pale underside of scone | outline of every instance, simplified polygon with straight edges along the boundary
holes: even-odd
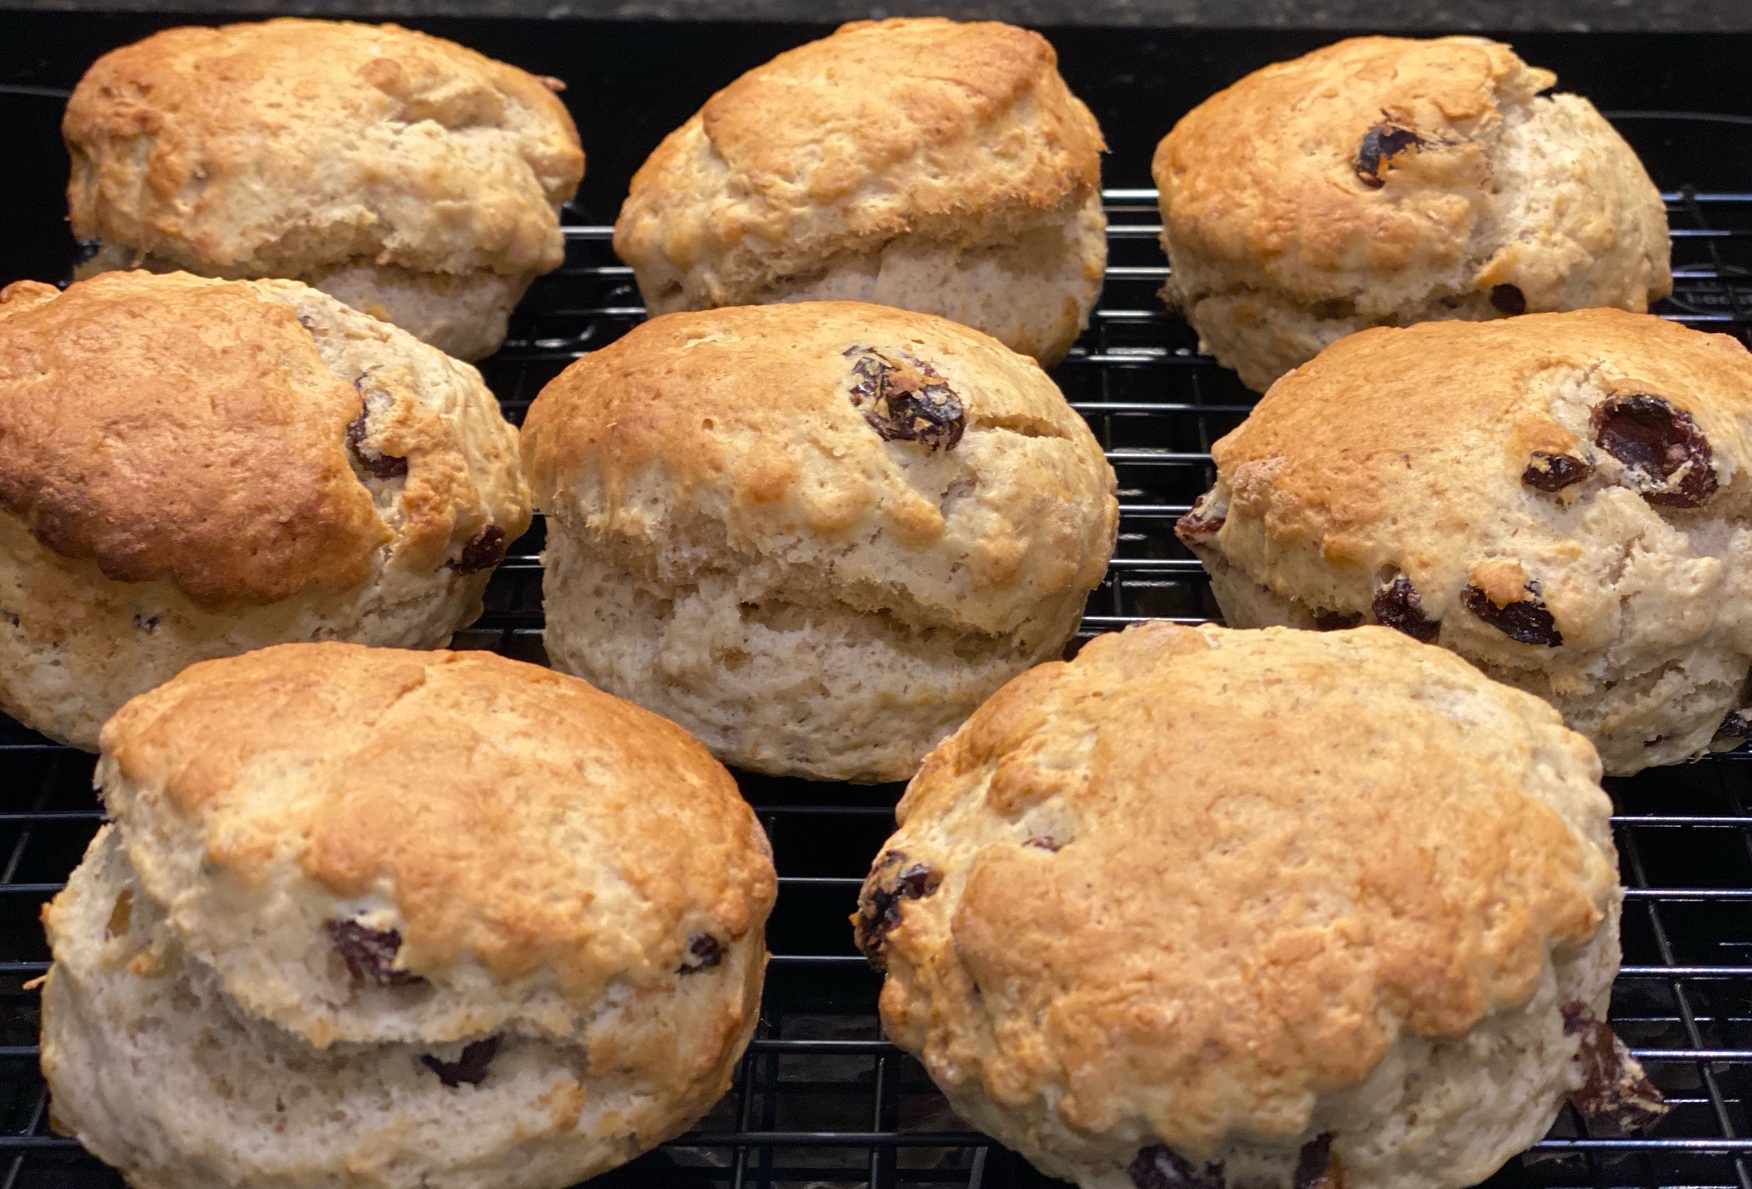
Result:
[[[424,272],[363,259],[329,266],[291,277],[326,293],[354,309],[391,323],[458,360],[473,361],[494,353],[504,339],[510,314],[538,273],[508,274],[486,269],[465,273]],[[250,274],[224,269],[210,269],[106,243],[75,269],[75,279],[82,280],[110,270],[144,269],[158,273],[182,271],[225,279],[247,279]]]
[[[1639,312],[1671,290],[1668,235],[1662,202],[1633,151],[1588,102],[1576,95],[1535,96],[1549,78],[1518,64],[1490,90],[1496,113],[1439,133],[1423,128],[1423,140],[1393,154],[1381,148],[1383,186],[1371,190],[1353,176],[1329,183],[1363,192],[1345,201],[1393,203],[1400,187],[1411,187],[1402,201],[1422,222],[1378,228],[1321,225],[1314,216],[1265,245],[1276,231],[1262,218],[1252,250],[1213,235],[1208,246],[1178,232],[1172,211],[1164,220],[1163,244],[1172,268],[1163,296],[1199,331],[1201,345],[1257,392],[1337,339],[1365,328],[1444,319],[1484,320],[1515,313],[1613,307]],[[1469,152],[1475,143],[1481,159],[1476,165],[1416,161]],[[1393,128],[1416,123],[1395,110],[1379,126]],[[1337,203],[1322,217],[1342,221],[1346,208]],[[1262,252],[1259,259],[1236,258],[1232,252]],[[1380,131],[1358,127],[1357,138]],[[1354,240],[1350,254],[1337,247]]]
[[[113,829],[102,833],[47,917],[56,960],[43,992],[43,1067],[55,1099],[54,1125],[124,1172],[139,1189],[216,1189],[243,1184],[279,1189],[343,1183],[363,1189],[468,1189],[489,1184],[515,1189],[556,1189],[619,1164],[682,1130],[728,1087],[730,1061],[715,1081],[686,1095],[617,1064],[613,1055],[646,1036],[684,1045],[716,1046],[722,1038],[671,1034],[690,1017],[667,1004],[611,993],[577,1044],[506,1031],[484,1045],[344,1044],[321,1050],[246,1012],[222,988],[215,973],[178,946],[157,904],[139,888]],[[757,1019],[750,1011],[734,1048],[740,1051]]]

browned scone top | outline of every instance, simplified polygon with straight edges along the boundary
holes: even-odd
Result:
[[[768,279],[823,268],[835,250],[856,251],[909,232],[952,243],[982,242],[1076,205],[1099,185],[1100,130],[1086,107],[1070,93],[1057,72],[1054,48],[1034,32],[995,22],[960,23],[933,17],[851,22],[828,37],[790,50],[738,78],[663,142],[635,176],[616,228],[616,250],[630,262],[661,255],[683,273],[711,260],[713,303],[730,304]]]
[[[759,939],[776,887],[765,837],[729,773],[680,727],[568,676],[487,653],[409,651],[325,643],[281,646],[192,666],[172,681],[128,703],[104,728],[100,778],[142,886],[168,913],[186,950],[214,967],[240,1002],[313,1039],[383,1039],[384,1017],[418,1019],[427,1039],[478,1036],[510,1018],[559,1036],[582,1030],[578,1020],[606,1009],[610,988],[674,988],[722,964],[757,990],[765,957]],[[372,1014],[369,997],[328,1001],[323,961],[301,974],[312,948],[325,955],[336,920],[399,936],[388,949],[394,972],[431,981],[440,991],[430,1002]]]
[[[1006,685],[929,758],[898,807],[899,829],[878,858],[861,900],[860,945],[889,972],[880,1004],[889,1030],[984,1127],[1008,1121],[1009,1137],[1059,1176],[1112,1160],[1122,1170],[1141,1146],[1162,1142],[1201,1164],[1229,1141],[1296,1144],[1319,1097],[1363,1081],[1400,1037],[1461,1038],[1494,1011],[1517,1008],[1548,976],[1551,952],[1591,944],[1616,904],[1615,860],[1593,751],[1538,699],[1494,684],[1458,658],[1375,627],[1340,633],[1192,629],[1156,622],[1095,638],[1072,662],[1043,664]],[[1562,1037],[1555,1003],[1546,1030]]]
[[[72,286],[63,293],[48,285],[21,281],[0,292],[0,509],[22,519],[39,542],[64,557],[93,559],[109,578],[132,582],[168,579],[201,606],[274,602],[313,584],[344,588],[366,578],[371,557],[390,536],[374,510],[372,495],[353,473],[345,448],[347,425],[360,415],[361,394],[331,371],[290,307],[260,298],[249,284],[116,272]]]
[[[547,81],[442,39],[393,26],[282,18],[268,22],[168,29],[103,56],[85,74],[68,105],[62,129],[74,164],[69,196],[74,233],[81,239],[101,238],[197,271],[291,276],[352,260],[437,273],[545,271],[558,265],[564,248],[555,213],[575,190],[585,164],[570,117]]]

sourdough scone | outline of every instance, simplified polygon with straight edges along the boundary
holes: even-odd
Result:
[[[1060,651],[1077,627],[1088,593],[1102,578],[1117,532],[1115,478],[1090,430],[1035,363],[982,334],[939,318],[858,303],[799,303],[663,315],[574,364],[539,394],[524,424],[524,447],[539,505],[547,515],[546,646],[555,665],[683,724],[725,762],[762,771],[865,782],[910,777],[923,755],[1005,680]]]
[[[1000,23],[900,18],[849,23],[828,38],[798,47],[743,75],[663,141],[635,176],[615,229],[615,250],[632,268],[652,313],[744,304],[814,300],[862,300],[936,314],[977,328],[1048,366],[1060,361],[1080,331],[1100,291],[1106,254],[1100,183],[1101,132],[1090,112],[1065,88],[1051,44],[1035,33]]]
[[[756,1023],[764,966],[763,926],[776,889],[766,838],[728,773],[680,728],[572,678],[484,653],[411,652],[332,644],[288,645],[198,665],[124,707],[105,728],[98,777],[113,821],[44,915],[54,959],[43,993],[42,1064],[54,1098],[54,1123],[144,1189],[343,1185],[360,1189],[558,1189],[623,1162],[684,1129],[721,1095]]]
[[[1163,243],[1173,269],[1163,296],[1186,316],[1209,351],[1259,392],[1330,342],[1366,327],[1605,306],[1640,312],[1671,290],[1668,230],[1662,201],[1635,154],[1586,99],[1570,94],[1540,95],[1556,81],[1553,73],[1526,65],[1505,45],[1469,36],[1420,40],[1365,36],[1257,71],[1193,109],[1160,144],[1153,165],[1163,216]]]
[[[1490,681],[1455,656],[1374,626],[1338,633],[1189,629],[1157,621],[1094,639],[1072,662],[1043,664],[1008,684],[930,755],[898,807],[899,828],[877,857],[854,917],[860,948],[887,971],[880,1006],[889,1037],[917,1056],[962,1116],[1054,1175],[1093,1189],[1451,1189],[1476,1183],[1545,1133],[1568,1095],[1599,1129],[1644,1127],[1665,1110],[1652,1084],[1602,1021],[1619,957],[1620,899],[1606,797],[1593,749],[1540,700]]]
[[[220,27],[169,29],[99,58],[75,89],[62,126],[73,167],[68,194],[74,235],[101,245],[81,276],[112,268],[178,269],[223,278],[298,278],[463,360],[489,355],[504,337],[507,316],[533,278],[560,265],[564,251],[557,211],[575,192],[585,165],[575,128],[550,79],[541,79],[447,41],[397,27],[289,18]]]
[[[105,274],[66,289],[24,281],[0,291],[0,707],[37,731],[94,750],[102,722],[128,698],[167,680],[191,662],[293,640],[341,639],[409,647],[438,647],[479,614],[489,573],[531,519],[515,434],[474,369],[301,283],[286,281],[237,282],[135,272]]]
[[[1608,772],[1624,774],[1698,755],[1717,737],[1731,745],[1752,732],[1742,715],[1752,657],[1752,454],[1752,356],[1734,338],[1691,331],[1650,315],[1594,310],[1475,323],[1451,322],[1365,332],[1342,341],[1276,384],[1245,423],[1214,446],[1219,481],[1177,528],[1205,565],[1230,625],[1344,626],[1370,619],[1455,650],[1492,676],[1543,696],[1597,746]]]

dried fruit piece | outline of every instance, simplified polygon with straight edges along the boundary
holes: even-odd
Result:
[[[852,369],[851,402],[884,441],[916,441],[930,452],[954,450],[965,430],[965,412],[960,399],[931,365],[899,351],[894,359],[872,349],[855,346],[844,354],[857,356]]]
[[[1711,743],[1713,749],[1722,750],[1738,746],[1740,742],[1752,737],[1752,710],[1743,708],[1731,711],[1726,715],[1717,729]]]
[[[722,943],[715,937],[708,933],[696,933],[690,939],[681,964],[678,970],[679,974],[689,974],[719,966],[723,959],[724,949]]]
[[[1428,618],[1424,613],[1419,595],[1405,574],[1397,574],[1391,582],[1377,589],[1371,603],[1371,609],[1376,623],[1398,630],[1422,642],[1434,642],[1439,634],[1440,622]]]
[[[471,1043],[463,1048],[456,1061],[448,1062],[429,1054],[420,1055],[420,1062],[437,1075],[444,1087],[455,1088],[463,1084],[477,1085],[485,1080],[491,1062],[500,1047],[501,1039],[497,1034]]]
[[[1554,647],[1562,644],[1563,638],[1540,595],[1540,588],[1536,582],[1528,581],[1523,588],[1526,598],[1500,606],[1480,587],[1469,584],[1461,593],[1461,603],[1474,616],[1521,643]]]
[[[1343,1166],[1331,1153],[1332,1133],[1323,1133],[1307,1143],[1300,1150],[1293,1178],[1293,1189],[1344,1189],[1345,1181]]]
[[[1360,180],[1370,188],[1382,188],[1386,182],[1386,171],[1393,158],[1406,151],[1420,148],[1428,142],[1414,131],[1386,120],[1368,129],[1363,139],[1352,166]]]
[[[342,958],[354,983],[382,986],[405,986],[425,981],[418,974],[393,966],[403,940],[398,930],[373,929],[351,920],[332,920],[325,923],[332,949]]]
[[[1359,626],[1365,620],[1362,613],[1335,611],[1324,608],[1315,608],[1312,614],[1316,630],[1323,631],[1342,630]]]
[[[409,468],[408,459],[378,452],[365,444],[368,431],[368,405],[362,405],[360,414],[347,427],[345,433],[348,446],[353,456],[363,470],[380,479],[387,479],[405,476]],[[357,387],[362,383],[362,379],[354,382]]]
[[[1489,294],[1489,300],[1492,306],[1503,314],[1513,316],[1525,314],[1527,306],[1525,296],[1522,290],[1511,284],[1500,284],[1493,287]]]
[[[1595,409],[1592,420],[1598,446],[1624,464],[1637,480],[1641,495],[1652,504],[1693,509],[1704,504],[1718,488],[1710,444],[1692,417],[1660,397],[1646,394],[1629,394],[1609,398]]]
[[[1556,492],[1586,479],[1594,470],[1593,462],[1565,454],[1534,450],[1520,479],[1524,484],[1546,492]]]
[[[1207,1165],[1201,1170],[1178,1155],[1165,1145],[1155,1145],[1141,1149],[1128,1168],[1128,1173],[1137,1189],[1225,1189],[1221,1163]]]
[[[922,898],[935,892],[942,879],[942,873],[924,863],[908,863],[906,852],[895,850],[881,855],[864,883],[855,920],[855,939],[857,947],[878,970],[884,969],[883,952],[888,932],[900,922],[900,905],[905,900]]]
[[[1645,1130],[1660,1120],[1670,1109],[1639,1063],[1605,1021],[1601,1020],[1581,1001],[1562,1004],[1565,1034],[1580,1037],[1577,1058],[1583,1077],[1582,1086],[1570,1094],[1570,1100],[1590,1122],[1621,1134]]]
[[[493,568],[503,560],[509,545],[505,531],[496,525],[490,525],[466,542],[459,557],[445,564],[460,574],[467,575]]]
[[[1023,846],[1047,851],[1054,854],[1061,848],[1061,844],[1051,836],[1031,836],[1023,841]]]
[[[1209,512],[1196,505],[1177,520],[1174,531],[1181,541],[1189,545],[1200,544],[1217,534],[1226,522],[1226,512]]]

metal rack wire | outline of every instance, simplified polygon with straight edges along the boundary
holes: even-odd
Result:
[[[655,1187],[955,1186],[1006,1189],[1049,1183],[952,1116],[917,1064],[881,1041],[874,1010],[879,981],[853,950],[847,920],[868,862],[888,833],[897,786],[863,788],[745,777],[743,787],[772,837],[782,883],[761,1029],[728,1097],[690,1134],[598,1183]],[[1567,1111],[1551,1135],[1491,1182],[1494,1186],[1703,1186],[1752,1189],[1752,755],[1735,755],[1612,782],[1627,901],[1624,923],[1625,964],[1614,992],[1613,1019],[1675,1108],[1651,1137],[1594,1137]],[[1086,636],[1147,616],[1197,622],[1217,615],[1201,568],[1173,537],[1172,523],[1211,482],[1209,445],[1245,416],[1255,397],[1198,351],[1192,333],[1153,297],[1164,277],[1153,190],[1108,190],[1112,264],[1091,328],[1057,375],[1068,397],[1096,430],[1120,478],[1122,514],[1118,553],[1082,624]],[[48,1126],[46,1093],[36,1071],[35,997],[22,987],[48,960],[35,912],[70,870],[101,817],[89,788],[92,760],[0,720],[0,1062],[0,1189],[86,1189],[120,1182]],[[482,368],[514,420],[542,386],[575,357],[615,339],[642,316],[629,271],[613,259],[605,226],[568,226],[568,265],[540,283],[515,320],[506,348]],[[1752,339],[1752,195],[1682,191],[1666,195],[1675,235],[1676,296],[1660,310],[1670,318]],[[489,590],[486,615],[456,642],[540,662],[540,525],[513,549]]]

